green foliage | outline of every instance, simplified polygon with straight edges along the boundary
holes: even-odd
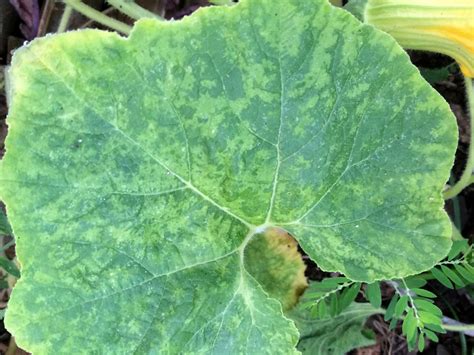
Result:
[[[472,264],[472,247],[469,246],[467,240],[459,240],[454,242],[446,260],[440,263],[435,267],[430,270],[431,273],[434,278],[446,287],[452,289],[456,287],[460,288],[464,287],[468,284],[474,282],[474,268]]]
[[[385,314],[384,320],[391,320],[391,325],[392,329],[398,322],[395,320],[401,319],[403,323],[402,328],[403,333],[406,337],[410,350],[415,349],[418,342],[418,351],[424,349],[425,337],[435,342],[439,340],[436,333],[445,333],[442,322],[443,315],[441,310],[435,305],[434,300],[437,296],[433,292],[423,289],[427,282],[425,277],[430,275],[446,287],[451,288],[457,287],[460,288],[472,283],[474,279],[474,267],[471,266],[472,248],[468,244],[467,240],[457,240],[454,243],[445,261],[440,262],[426,274],[411,277],[407,279],[393,281],[392,284],[396,290],[396,294],[391,300]]]
[[[410,350],[417,348],[422,352],[425,346],[425,338],[437,343],[438,337],[436,333],[446,333],[442,322],[443,314],[439,307],[435,305],[434,301],[436,294],[428,290],[424,289],[430,274],[447,287],[463,287],[473,282],[474,276],[474,269],[471,265],[472,257],[472,249],[468,244],[467,240],[456,240],[453,245],[445,261],[439,263],[427,273],[418,275],[403,279],[386,282],[395,289],[395,293],[391,299],[385,311],[384,320],[390,323],[390,329],[394,329],[400,321],[402,325],[402,333],[406,338]],[[310,309],[312,315],[318,319],[327,319],[345,311],[346,307],[337,309],[337,311],[327,312],[333,304],[340,306],[343,292],[347,292],[349,287],[355,287],[359,291],[361,285],[343,277],[324,279],[320,282],[311,284],[303,299],[301,308]],[[365,285],[365,298],[377,309],[381,304],[380,282]],[[355,300],[354,294],[351,300]]]
[[[385,320],[396,319],[403,319],[402,331],[407,338],[409,347],[412,351],[418,342],[418,351],[424,350],[424,340],[427,338],[433,341],[438,341],[437,333],[445,333],[442,323],[443,312],[433,303],[436,296],[433,292],[423,289],[427,282],[424,275],[418,275],[405,280],[397,281],[393,283],[397,293],[392,299],[387,309],[385,316]],[[429,271],[429,272],[435,279],[448,288],[463,287],[472,282],[474,278],[474,269],[470,264],[471,252],[471,248],[468,244],[467,240],[457,240],[454,243],[445,261],[441,262]],[[392,325],[397,324],[393,321]]]
[[[431,271],[432,275],[442,284],[446,287],[452,289],[453,287],[452,283],[451,282],[447,276],[440,270],[437,268],[433,268]]]
[[[447,104],[425,82],[392,38],[360,23],[344,11],[330,6],[325,0],[247,0],[231,7],[206,8],[180,22],[138,21],[129,39],[101,31],[78,31],[37,40],[15,53],[11,71],[12,92],[6,155],[0,167],[0,192],[8,206],[10,219],[19,238],[17,251],[25,272],[12,298],[6,322],[20,346],[35,353],[75,352],[94,353],[148,352],[235,353],[294,353],[298,335],[294,324],[284,316],[281,304],[288,293],[272,289],[262,259],[249,249],[272,229],[285,230],[296,238],[304,250],[323,270],[343,272],[352,282],[319,301],[316,314],[335,316],[348,307],[360,289],[359,281],[370,282],[424,271],[446,255],[450,247],[451,226],[439,195],[449,174],[457,141],[455,122]],[[377,291],[370,285],[373,304],[379,304]],[[67,324],[74,332],[63,332]],[[332,286],[341,287],[340,279]]]
[[[470,283],[474,283],[474,268],[470,265],[466,263],[462,264],[454,264],[454,267],[457,272],[466,280]]]
[[[16,263],[5,256],[0,256],[0,267],[2,270],[0,278],[0,289],[6,289],[12,287],[16,279],[20,278],[20,271]],[[8,236],[13,237],[11,227],[6,215],[1,208],[0,210],[0,239],[3,245],[0,252],[4,253],[7,248],[15,242],[13,240],[5,245],[5,240]],[[5,309],[0,310],[0,319],[4,319]]]
[[[375,342],[374,335],[364,327],[367,318],[377,313],[381,310],[373,308],[370,304],[358,303],[353,303],[339,314],[333,317],[327,317],[323,319],[309,315],[306,308],[299,306],[288,315],[294,321],[300,333],[300,341],[297,348],[304,354],[313,355],[342,355],[356,348],[373,345]]]
[[[11,235],[12,233],[11,227],[6,216],[4,212],[0,209],[0,236]]]
[[[393,318],[395,311],[395,309],[398,303],[399,298],[398,294],[395,294],[391,299],[389,304],[387,308],[384,316],[384,320],[387,321],[388,321]]]
[[[452,260],[460,254],[467,255],[470,250],[469,244],[467,239],[461,239],[463,240],[458,240],[454,241],[449,253],[448,252],[447,260],[450,261]]]
[[[447,80],[450,75],[455,73],[459,71],[458,65],[455,63],[453,63],[441,68],[432,69],[428,68],[420,68],[420,72],[425,79],[426,80],[431,84],[434,84],[444,80]]]
[[[369,301],[372,305],[373,307],[378,308],[381,306],[382,301],[381,297],[380,284],[377,282],[369,284],[366,287],[366,296]]]
[[[0,268],[2,268],[9,274],[17,278],[21,277],[20,276],[20,272],[16,264],[12,261],[5,257],[0,257]],[[12,237],[12,230],[6,215],[0,208],[0,238],[3,240],[7,235]],[[3,245],[2,252],[4,252],[10,244],[14,244],[12,242],[7,245]],[[5,287],[0,287],[1,288],[7,288]]]
[[[351,281],[344,277],[335,277],[331,278],[326,278],[319,282],[312,282],[300,301],[300,307],[303,308],[308,309],[311,315],[314,319],[318,319],[337,316],[352,304],[358,294],[361,287],[361,283]]]
[[[406,280],[399,280],[391,282],[396,291],[396,293],[391,300],[385,314],[384,319],[389,322],[392,329],[396,326],[398,320],[402,320],[402,334],[406,337],[409,349],[413,351],[418,345],[418,349],[424,349],[424,342],[425,336],[432,339],[433,331],[441,332],[445,332],[442,327],[442,311],[434,304],[432,298],[437,296],[426,290],[419,288],[410,288],[410,285],[421,287],[427,283],[424,279],[417,277],[413,277]]]
[[[2,268],[8,273],[17,278],[21,277],[20,276],[20,272],[18,268],[14,262],[10,260],[5,257],[0,257],[0,267]]]

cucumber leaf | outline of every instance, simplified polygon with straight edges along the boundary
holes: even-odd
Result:
[[[260,259],[248,251],[256,237],[277,229],[292,235],[308,255],[324,270],[342,272],[350,279],[367,282],[402,277],[429,269],[449,252],[451,225],[442,207],[441,192],[453,162],[457,129],[449,107],[428,85],[391,37],[363,24],[345,11],[331,7],[325,0],[245,0],[234,6],[206,8],[181,21],[164,22],[148,19],[137,22],[129,39],[96,29],[73,32],[38,39],[16,52],[11,69],[11,106],[5,158],[0,167],[0,197],[5,200],[18,243],[17,253],[22,265],[22,277],[12,295],[5,321],[20,346],[34,353],[72,353],[80,349],[86,353],[293,353],[299,336],[293,323],[283,315],[282,302],[299,292],[301,270],[292,252],[286,258],[294,270],[280,287],[294,287],[294,292],[273,291],[262,267],[248,266]],[[260,253],[278,253],[280,243],[268,244]]]

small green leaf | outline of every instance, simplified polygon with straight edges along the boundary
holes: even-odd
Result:
[[[301,310],[298,305],[289,314],[290,319],[294,320],[300,333],[300,341],[297,348],[305,355],[314,355],[345,354],[356,348],[372,345],[376,342],[372,333],[367,331],[364,327],[368,317],[374,314],[377,314],[378,310],[373,308],[369,303],[356,303],[354,302],[345,310],[334,318],[318,319],[309,319],[305,310]],[[254,354],[257,355],[262,353],[260,351]],[[281,354],[286,354],[283,350]],[[281,353],[277,351],[274,353]]]
[[[426,285],[427,284],[427,280],[424,278],[416,275],[403,279],[404,283],[409,289],[414,288],[420,288]],[[401,284],[403,285],[403,281]]]
[[[464,263],[463,266],[468,270],[470,274],[474,275],[474,268],[471,264],[467,263]]]
[[[423,331],[429,339],[433,341],[434,342],[438,342],[439,340],[438,336],[432,331],[428,329],[424,329]]]
[[[438,314],[430,313],[429,311],[425,311],[419,310],[419,315],[424,324],[433,324],[441,326],[442,324],[442,318]]]
[[[415,297],[415,295],[412,296],[416,298],[414,299],[419,299],[429,303],[434,304],[435,302],[435,300],[431,298],[426,298],[419,296],[421,297]]]
[[[320,284],[325,286],[326,287],[336,288],[337,287],[347,282],[350,282],[350,280],[344,277],[329,277],[331,278],[326,278],[322,280]]]
[[[11,227],[5,214],[1,208],[0,210],[0,236],[7,235],[11,235],[12,233]]]
[[[312,307],[316,305],[315,301],[312,298],[307,300],[306,299],[302,299],[300,303],[299,303],[301,308],[311,309]]]
[[[457,272],[465,279],[469,282],[472,283],[474,283],[474,274],[469,272],[469,270],[462,265],[460,264],[455,264],[454,266]]]
[[[409,289],[413,292],[418,296],[430,298],[435,298],[437,297],[436,294],[433,293],[427,290],[418,288],[411,288],[413,289]]]
[[[311,285],[310,289],[305,294],[305,296],[313,296],[317,294],[313,291],[319,292],[323,294],[325,294],[329,291],[335,290],[343,284],[351,281],[344,277],[328,277],[330,278],[326,278],[319,282],[312,282]]]
[[[317,308],[318,311],[317,312],[319,317],[322,318],[326,317],[328,313],[327,305],[325,301],[326,300],[323,300],[319,302]]]
[[[329,312],[332,317],[336,316],[339,312],[339,302],[338,295],[336,294],[332,294],[329,298]]]
[[[397,327],[398,319],[396,318],[392,318],[389,325],[389,330],[391,330],[395,329],[396,325]]]
[[[442,315],[442,311],[435,305],[427,300],[422,299],[418,298],[414,298],[414,303],[416,307],[427,311],[433,314],[441,316]]]
[[[464,240],[459,240],[453,241],[453,244],[449,253],[448,254],[448,260],[452,260],[461,253],[464,253],[469,247],[468,240],[466,239],[462,239]]]
[[[403,295],[398,301],[395,307],[394,316],[397,318],[399,318],[404,312],[407,307],[409,299],[410,298],[406,295]]]
[[[409,309],[405,318],[403,322],[402,329],[403,334],[406,336],[408,341],[411,341],[415,336],[416,338],[417,330],[417,320],[414,314],[414,313],[413,309]]]
[[[339,302],[340,309],[341,311],[345,309],[354,301],[358,294],[360,290],[361,284],[359,283],[355,283],[342,291]]]
[[[7,272],[11,275],[17,278],[20,278],[20,271],[14,262],[10,260],[5,257],[0,257],[0,267],[1,267]]]
[[[415,336],[409,339],[407,338],[408,351],[412,351],[416,348],[417,344],[417,337],[415,333]]]
[[[445,334],[446,332],[446,330],[441,326],[437,324],[426,323],[428,324],[424,324],[424,327],[429,329],[438,333]]]
[[[398,294],[394,294],[387,308],[386,312],[384,316],[384,320],[387,321],[391,319],[394,314],[395,308],[396,305],[399,298]]]
[[[325,292],[307,292],[309,293],[305,293],[303,297],[300,299],[300,303],[307,304],[307,303],[312,304],[322,297],[327,293]]]
[[[426,285],[427,281],[423,278],[415,276],[404,279],[404,280],[406,284],[409,289],[416,288],[420,288]]]
[[[423,332],[422,334],[421,332],[418,338],[418,348],[419,352],[423,352],[425,348],[425,340]]]
[[[381,295],[380,284],[377,282],[369,284],[366,285],[366,295],[369,301],[372,305],[375,308],[379,308],[381,305],[382,300],[381,299]]]
[[[464,287],[465,285],[461,278],[453,271],[451,269],[444,265],[441,265],[441,269],[444,274],[455,284],[460,287]]]
[[[434,267],[436,268],[432,268],[431,271],[432,275],[442,284],[446,287],[452,289],[454,288],[453,285],[446,275],[441,271],[438,268]]]

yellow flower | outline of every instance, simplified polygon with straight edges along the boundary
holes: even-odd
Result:
[[[390,34],[404,47],[410,49],[423,50],[442,53],[452,57],[457,61],[464,75],[470,78],[474,78],[474,0],[368,0],[364,15],[365,21]]]

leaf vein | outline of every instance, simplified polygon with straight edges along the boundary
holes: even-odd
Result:
[[[117,126],[104,118],[95,108],[91,107],[98,115],[101,119],[127,140],[142,151],[163,168],[167,170],[172,175],[198,195],[231,217],[238,220],[243,224],[252,229],[252,224],[234,213],[227,208],[221,205],[195,187],[188,181],[173,171],[164,163],[145,149],[136,141]],[[67,82],[50,67],[35,53],[34,55],[43,66],[51,73],[58,78],[61,83],[80,101],[84,104],[87,105],[84,99],[79,96],[67,83]]]

